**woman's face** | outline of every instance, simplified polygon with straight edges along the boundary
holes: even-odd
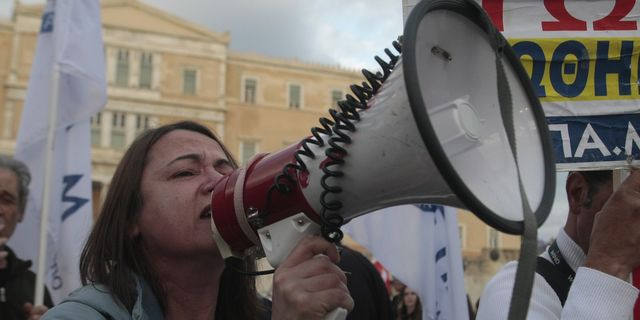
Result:
[[[208,256],[212,255],[219,256],[212,234],[210,223],[211,209],[210,200],[212,188],[222,177],[231,173],[233,168],[219,144],[203,134],[186,130],[175,130],[163,136],[150,149],[141,182],[142,206],[138,220],[133,229],[133,233],[140,236],[151,256],[162,259],[192,259],[200,255]]]
[[[415,308],[417,300],[417,296],[415,292],[410,289],[406,289],[403,297],[403,301],[405,305],[409,310],[413,310]]]

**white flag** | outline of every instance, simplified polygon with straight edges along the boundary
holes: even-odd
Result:
[[[434,205],[404,205],[384,209],[356,218],[342,228],[355,240],[367,248],[393,275],[415,291],[420,297],[423,310],[423,319],[457,320],[468,319],[468,311],[457,222],[456,209]]]
[[[106,102],[106,90],[103,42],[99,0],[48,0],[45,7],[18,135],[15,157],[25,162],[30,169],[33,177],[24,220],[19,224],[9,244],[21,258],[31,260],[37,265],[42,206],[49,206],[49,227],[47,234],[46,284],[55,303],[60,302],[68,293],[81,285],[79,275],[79,254],[92,224],[90,130],[89,118],[103,108]],[[47,160],[47,139],[51,113],[56,115],[51,162],[52,173],[50,185],[45,186],[45,164]],[[50,203],[43,204],[43,188],[50,188]]]
[[[403,16],[403,21],[405,25],[411,11],[420,1],[418,0],[402,0]]]

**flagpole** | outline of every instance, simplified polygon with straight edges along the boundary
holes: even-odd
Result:
[[[36,278],[34,306],[43,305],[46,273],[47,247],[47,234],[49,226],[49,218],[51,207],[51,203],[50,199],[51,195],[52,165],[53,160],[56,125],[57,120],[58,98],[59,76],[59,66],[56,60],[53,65],[53,70],[51,86],[50,104],[50,108],[45,165],[42,208],[41,213],[39,253]],[[54,58],[55,56],[55,48],[54,50]]]

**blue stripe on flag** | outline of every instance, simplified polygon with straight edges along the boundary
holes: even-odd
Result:
[[[72,175],[65,175],[63,179],[64,187],[62,198],[62,203],[69,202],[73,205],[67,209],[63,212],[61,220],[64,221],[69,217],[80,209],[83,205],[89,201],[88,199],[78,197],[74,196],[68,195],[69,191],[80,181],[83,176],[82,174],[76,174]]]
[[[40,33],[49,33],[53,31],[54,23],[54,13],[53,11],[49,11],[44,13],[42,17],[42,21],[40,31]]]
[[[446,247],[442,247],[436,254],[436,261],[440,260],[441,259],[446,256]]]

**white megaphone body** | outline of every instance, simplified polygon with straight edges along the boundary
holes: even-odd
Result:
[[[391,61],[387,63],[376,57],[384,72],[375,75],[364,71],[369,82],[360,87],[352,86],[355,95],[341,102],[341,111],[332,111],[332,120],[321,119],[323,127],[312,129],[313,136],[277,152],[255,156],[244,168],[236,170],[216,185],[212,198],[212,227],[217,244],[224,257],[242,256],[263,250],[272,265],[277,266],[288,254],[300,237],[310,233],[321,234],[332,241],[341,238],[340,226],[352,219],[380,208],[409,203],[433,203],[469,209],[486,223],[502,231],[514,234],[522,233],[527,206],[541,224],[548,215],[554,195],[555,174],[547,128],[542,109],[529,83],[528,76],[504,39],[493,27],[486,16],[473,1],[451,1],[423,1],[414,8],[406,24],[400,57],[386,51]]]

